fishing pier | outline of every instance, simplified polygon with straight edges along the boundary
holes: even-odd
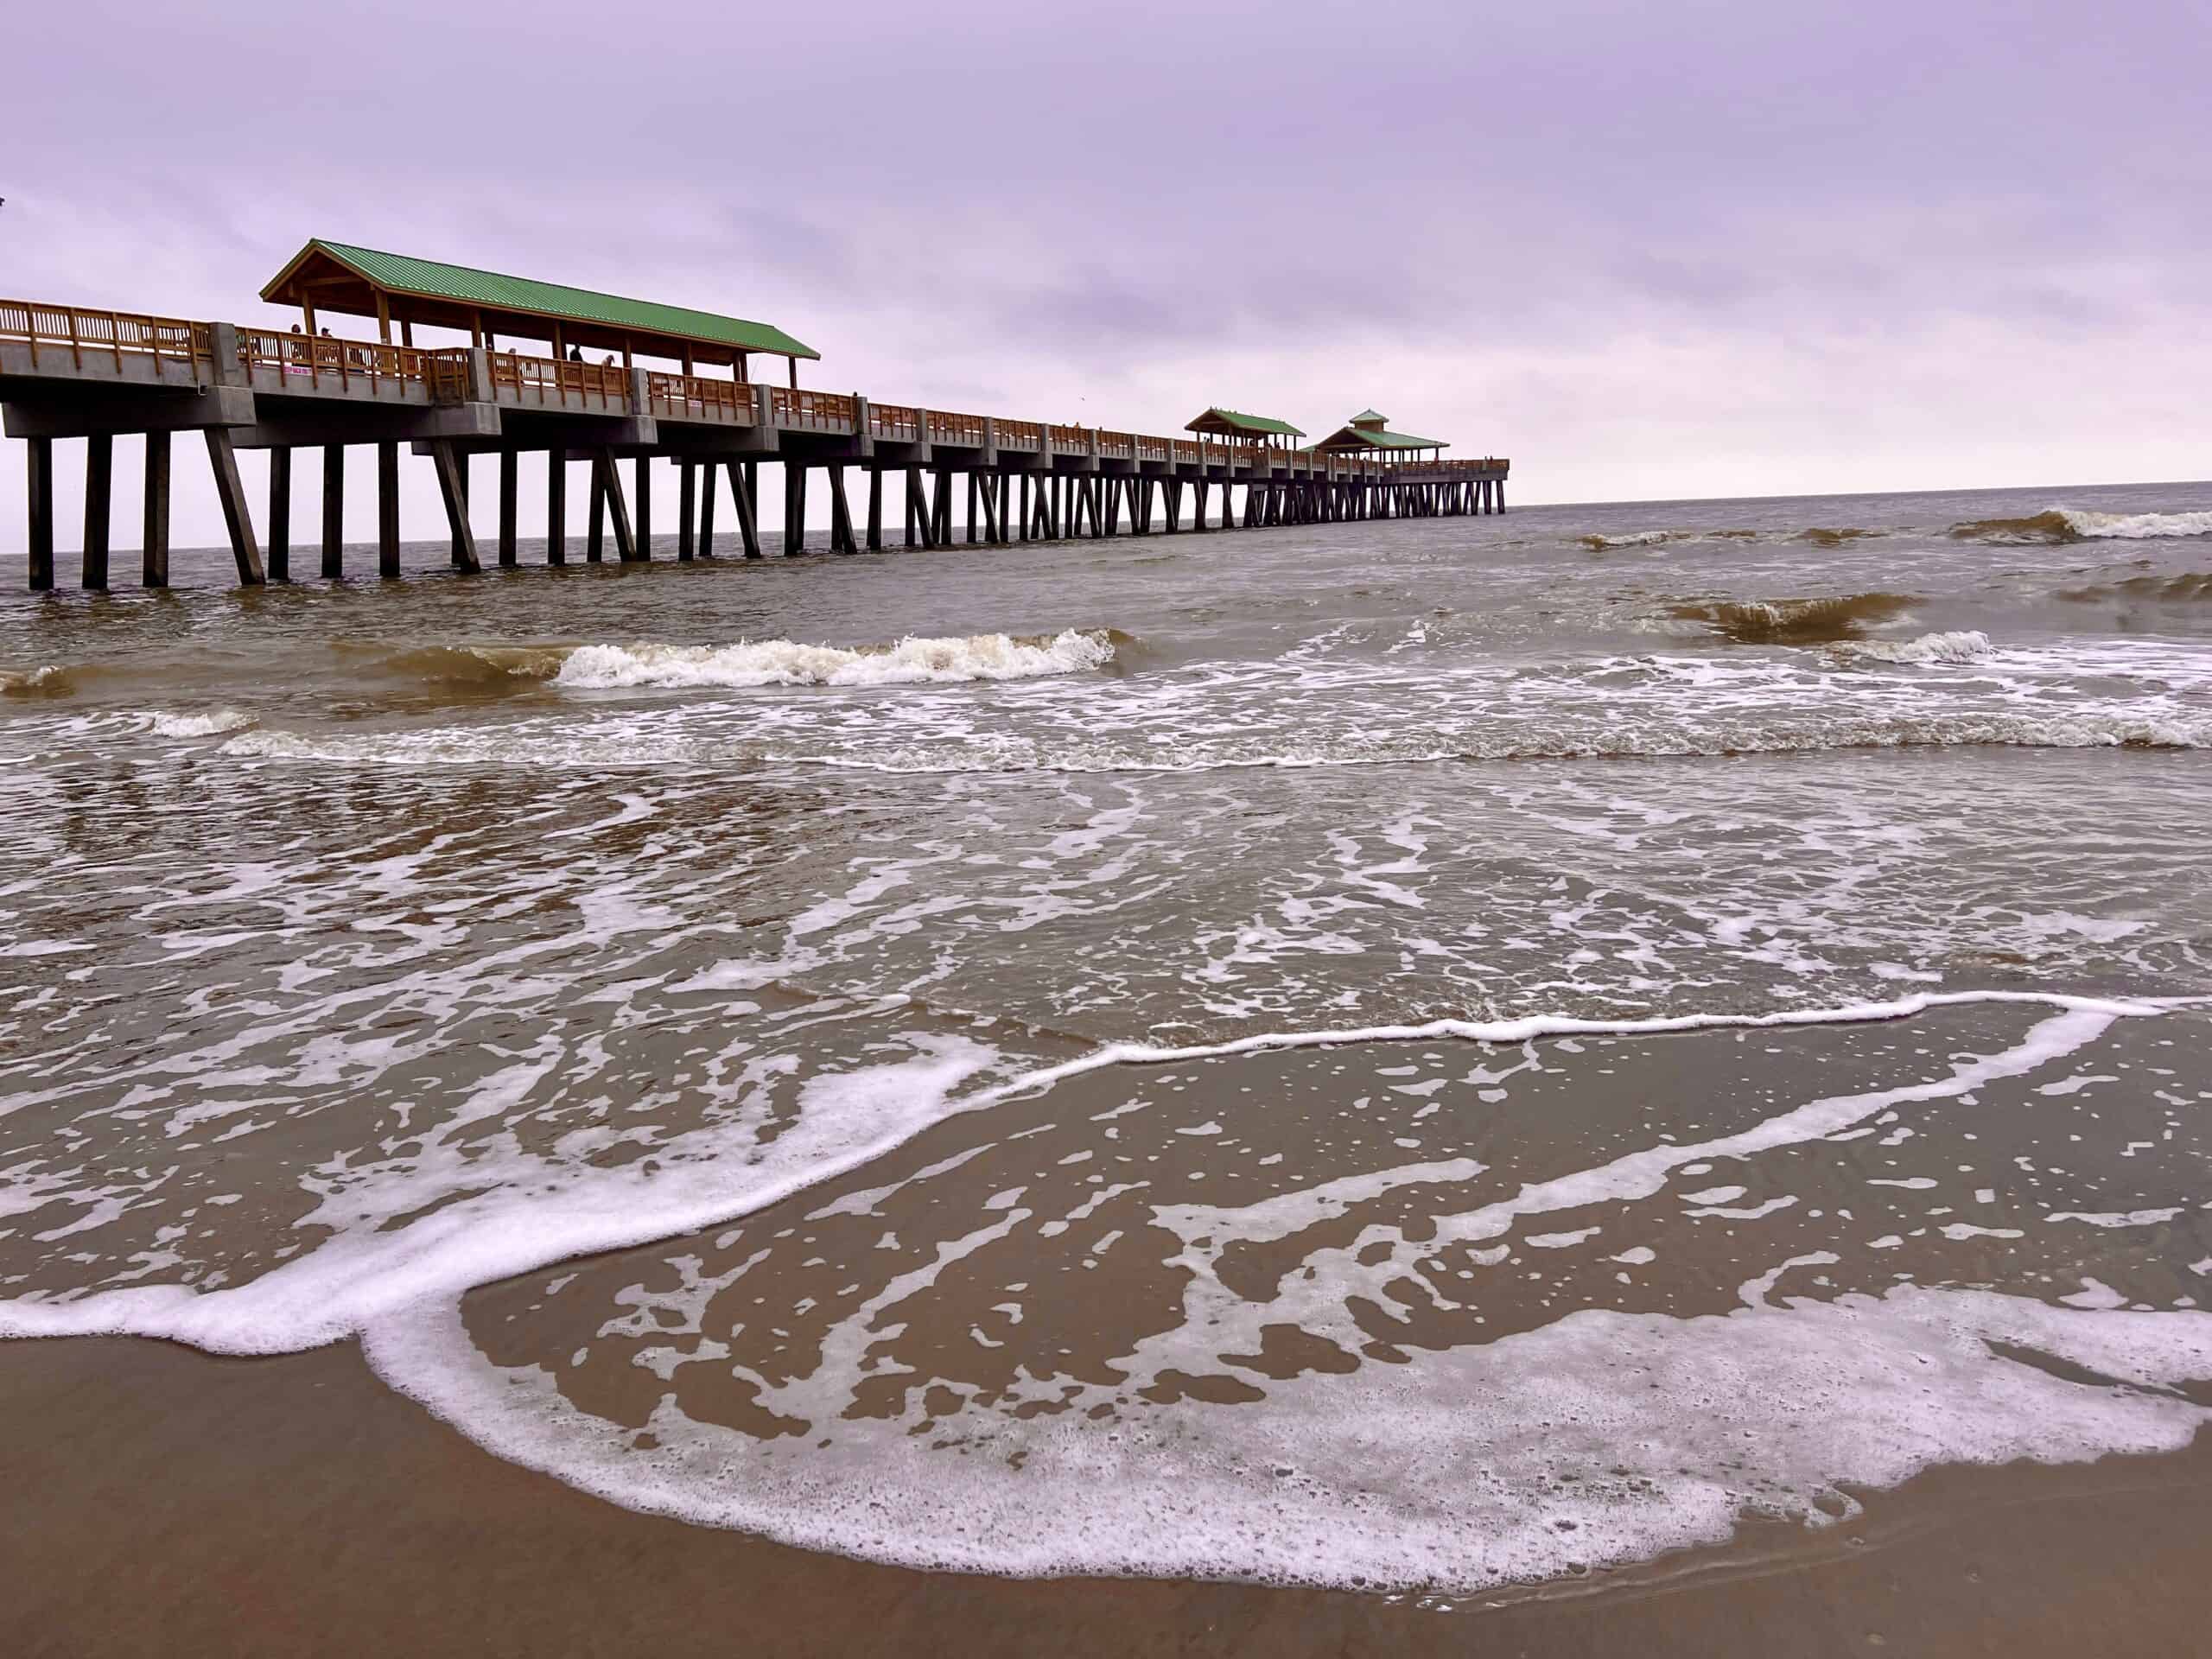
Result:
[[[887,474],[893,477],[903,545],[934,549],[956,540],[955,497],[965,492],[964,540],[993,543],[1503,512],[1506,460],[1444,460],[1442,442],[1390,431],[1386,417],[1367,410],[1317,443],[1286,422],[1211,407],[1175,437],[932,410],[798,387],[798,365],[819,354],[771,325],[314,240],[262,290],[264,302],[297,307],[302,320],[288,329],[0,300],[0,423],[28,448],[29,586],[50,590],[55,580],[54,443],[82,439],[86,448],[82,587],[109,587],[114,439],[140,435],[145,447],[142,584],[168,585],[172,438],[196,431],[204,442],[240,584],[290,580],[293,453],[321,450],[321,575],[344,577],[344,454],[357,444],[376,451],[378,575],[400,575],[399,469],[403,452],[435,469],[458,572],[483,569],[472,479],[478,457],[495,458],[497,565],[518,565],[518,456],[546,454],[546,563],[568,562],[570,464],[586,464],[583,558],[635,562],[653,556],[654,461],[674,464],[677,560],[715,556],[718,483],[725,482],[735,547],[747,558],[803,553],[809,481],[818,475],[828,493],[832,551],[885,546]],[[765,537],[756,511],[762,465],[785,468],[781,536]],[[237,457],[253,449],[268,454],[268,512],[259,531]],[[374,317],[376,339],[334,338],[322,318]],[[467,344],[416,345],[416,327],[467,334]],[[786,385],[754,379],[753,368],[781,358]],[[857,468],[866,493],[856,512],[847,474]]]

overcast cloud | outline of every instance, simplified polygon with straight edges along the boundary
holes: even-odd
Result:
[[[1519,502],[2164,479],[2205,474],[2209,162],[2201,130],[2212,13],[2202,4],[1859,3],[1228,4],[740,6],[603,3],[157,6],[74,3],[10,21],[8,143],[0,156],[0,294],[241,321],[273,317],[254,292],[312,234],[769,319],[822,351],[807,383],[946,408],[1168,432],[1214,401],[1286,416],[1319,432],[1367,403],[1464,452],[1510,454]],[[22,553],[22,446],[0,444],[0,552]],[[217,539],[212,496],[180,451],[178,543]],[[76,445],[62,444],[60,531],[74,545]],[[406,533],[435,533],[427,476],[410,480]],[[350,533],[374,533],[366,472],[348,499]],[[118,449],[119,489],[135,480],[135,443]],[[135,542],[136,510],[118,507],[118,543]]]

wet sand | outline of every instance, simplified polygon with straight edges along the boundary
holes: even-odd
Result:
[[[2074,1468],[1943,1469],[1870,1499],[1863,1521],[1822,1535],[1764,1526],[1726,1549],[1562,1591],[1433,1610],[1400,1599],[1189,1582],[1075,1580],[1025,1581],[895,1570],[633,1514],[485,1453],[375,1380],[351,1344],[273,1360],[219,1360],[168,1344],[78,1339],[0,1345],[0,1560],[16,1655],[630,1654],[1124,1654],[1838,1655],[1870,1653],[2145,1656],[2193,1651],[2212,1612],[2212,1447]]]

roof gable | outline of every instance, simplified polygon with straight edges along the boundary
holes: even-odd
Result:
[[[1224,429],[1252,435],[1305,436],[1303,430],[1286,422],[1243,413],[1212,405],[1185,426],[1186,430],[1217,430]]]

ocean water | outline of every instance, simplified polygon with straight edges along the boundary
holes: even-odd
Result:
[[[890,1561],[997,1573],[1143,1572],[1459,1594],[1722,1548],[1747,1516],[1824,1528],[1931,1465],[2158,1453],[2190,1441],[2212,1402],[2212,1202],[2204,1196],[2212,1027],[2212,484],[1522,509],[1504,516],[772,561],[533,569],[461,580],[412,546],[417,581],[230,590],[221,552],[180,553],[173,591],[0,598],[0,1335],[142,1334],[246,1355],[358,1339],[384,1379],[490,1450],[630,1506]]]

